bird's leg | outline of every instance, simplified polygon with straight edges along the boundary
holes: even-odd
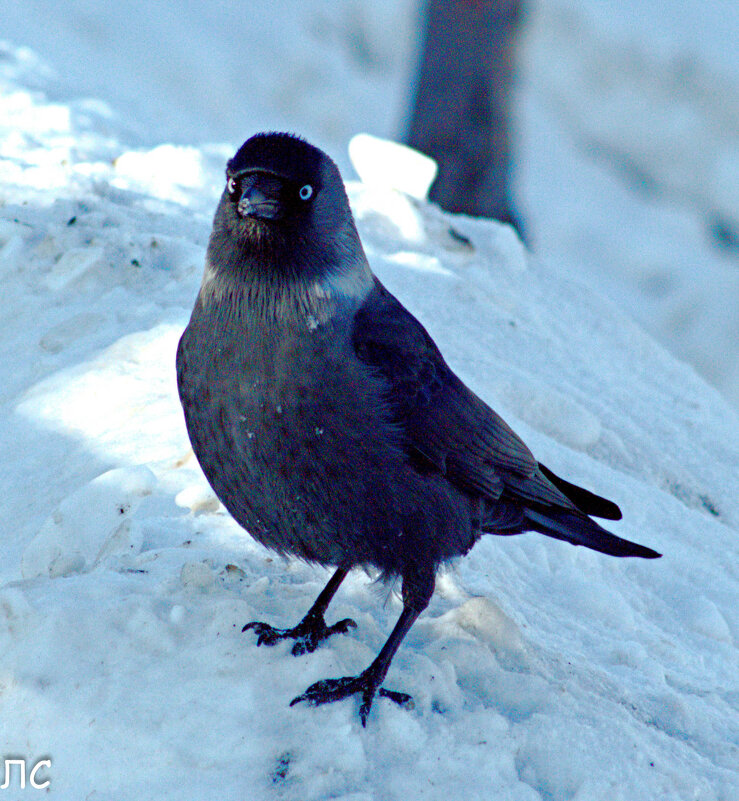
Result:
[[[336,633],[345,633],[356,626],[355,621],[347,618],[328,627],[325,622],[324,614],[329,604],[348,572],[345,568],[338,568],[303,619],[295,627],[288,629],[277,629],[266,623],[260,622],[250,622],[243,627],[242,631],[253,629],[258,636],[257,645],[274,645],[281,640],[289,638],[296,640],[292,650],[294,656],[315,651],[320,642]]]
[[[434,589],[434,576],[432,571],[421,578],[415,574],[410,582],[404,575],[403,592],[404,609],[396,625],[385,644],[373,662],[360,675],[318,681],[312,685],[302,694],[292,700],[290,707],[304,700],[311,705],[318,705],[343,699],[355,694],[361,694],[361,703],[359,713],[362,725],[366,727],[366,721],[376,694],[388,698],[401,706],[412,709],[413,703],[411,695],[381,687],[397,649],[419,615],[427,606]]]

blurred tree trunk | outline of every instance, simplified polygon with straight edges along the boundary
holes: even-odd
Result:
[[[435,159],[439,167],[438,176],[430,191],[430,199],[449,211],[494,218],[512,223],[521,230],[511,205],[509,181],[510,165],[510,108],[514,70],[515,37],[521,15],[521,0],[428,0],[423,51],[417,82],[414,108],[406,143]]]

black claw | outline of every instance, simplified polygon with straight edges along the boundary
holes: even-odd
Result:
[[[299,656],[307,653],[311,653],[318,647],[320,640],[309,635],[297,636],[296,641],[291,651],[294,656]],[[326,636],[330,636],[327,633]]]
[[[296,626],[290,629],[277,629],[266,623],[253,621],[243,626],[242,631],[254,630],[257,635],[257,645],[273,646],[283,639],[292,639],[296,641],[292,649],[293,655],[297,656],[313,652],[321,642],[336,633],[345,633],[351,629],[356,628],[357,624],[352,619],[345,619],[327,627],[322,616],[307,616]]]
[[[408,694],[378,687],[377,682],[371,674],[366,672],[357,676],[332,679],[325,679],[312,684],[305,692],[293,699],[290,703],[291,707],[305,700],[309,705],[315,706],[345,699],[351,695],[361,694],[362,700],[359,710],[359,714],[362,726],[366,728],[366,722],[376,694],[388,698],[404,708],[413,709],[413,698]]]
[[[408,709],[414,709],[415,705],[412,696],[406,693],[391,690],[381,687],[379,690],[379,695],[387,698],[391,700],[401,707]]]
[[[369,696],[369,698],[366,693],[363,696],[363,702],[360,707],[359,711],[359,715],[361,723],[363,728],[366,728],[366,723],[372,704],[373,696]]]
[[[351,629],[357,628],[357,623],[352,619],[347,618],[340,621],[332,625],[328,630],[330,634],[337,633],[347,633]]]
[[[257,622],[253,622],[246,624],[242,629],[242,633],[252,628],[257,635],[257,646],[263,645],[272,646],[276,644],[284,635],[282,630],[276,629],[268,624]]]
[[[244,625],[242,628],[242,633],[250,629],[254,629],[258,635],[267,629],[272,629],[272,627],[267,624],[259,622],[254,621]]]
[[[291,700],[290,707],[300,702],[305,701],[312,706],[317,706],[326,703],[343,699],[358,691],[356,684],[358,677],[345,677],[336,679],[325,679],[314,683],[302,694]]]

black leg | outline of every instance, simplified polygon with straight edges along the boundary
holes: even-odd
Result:
[[[392,660],[402,641],[419,615],[427,606],[434,589],[434,574],[421,576],[404,577],[403,590],[404,608],[396,625],[385,644],[375,659],[363,672],[356,676],[322,680],[311,685],[304,693],[292,700],[290,707],[304,700],[313,706],[344,699],[355,694],[361,694],[362,700],[359,712],[362,725],[366,727],[366,721],[376,694],[389,698],[401,706],[412,707],[412,698],[408,694],[386,689],[381,686],[391,664]]]
[[[260,622],[250,622],[243,627],[242,631],[253,629],[258,636],[257,645],[274,645],[281,640],[289,638],[296,640],[292,650],[293,655],[301,655],[307,652],[313,652],[321,641],[336,633],[345,633],[357,625],[352,619],[345,619],[331,626],[326,626],[324,614],[330,602],[347,574],[347,570],[339,567],[333,575],[301,622],[291,629],[277,629],[268,624]]]

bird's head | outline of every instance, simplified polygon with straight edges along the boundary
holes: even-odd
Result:
[[[295,279],[306,282],[344,276],[359,269],[364,272],[366,262],[338,168],[326,154],[297,136],[285,133],[260,133],[248,139],[227,164],[225,186],[215,217],[209,252],[209,262],[252,281],[269,277],[284,281]]]
[[[228,163],[226,171],[226,184],[223,197],[234,214],[243,221],[243,229],[247,234],[255,229],[275,230],[312,225],[314,208],[327,183],[330,192],[336,192],[336,178],[343,189],[338,171],[332,161],[321,151],[298,137],[283,133],[267,133],[256,135],[247,140]]]

